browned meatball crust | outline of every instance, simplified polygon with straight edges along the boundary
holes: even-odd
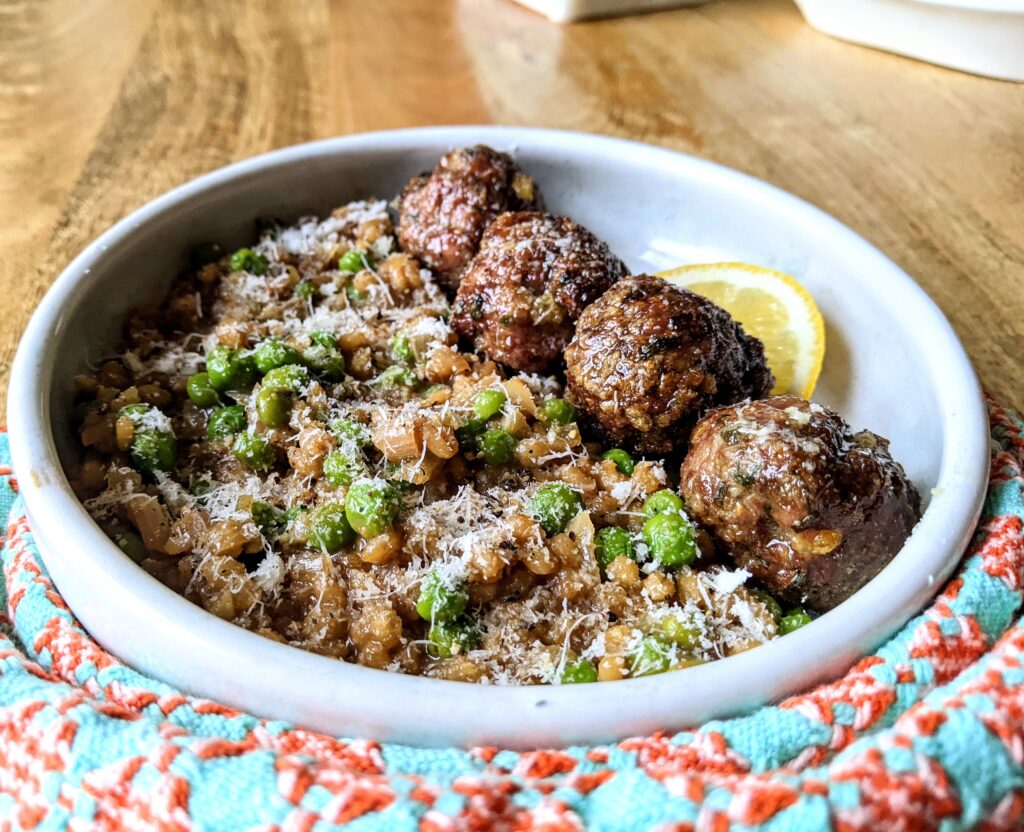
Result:
[[[565,351],[568,398],[585,413],[594,428],[610,442],[650,453],[665,453],[685,447],[689,432],[699,417],[710,407],[768,394],[774,382],[765,360],[762,342],[747,335],[728,313],[708,300],[653,276],[639,275],[619,281],[580,315],[574,338]]]
[[[485,228],[502,212],[542,208],[542,198],[533,180],[518,167],[509,156],[483,145],[453,150],[443,157],[430,175],[417,176],[408,182],[398,201],[399,224],[398,237],[403,250],[415,256],[432,268],[441,280],[451,288],[455,288],[462,273],[477,250]]]
[[[920,516],[920,498],[901,466],[890,457],[888,441],[866,430],[855,434],[835,412],[796,397],[780,396],[711,411],[694,429],[688,454],[681,467],[681,491],[690,514],[712,532],[738,563],[781,598],[824,612],[848,598],[878,573],[901,548]]]
[[[452,327],[493,360],[525,372],[544,372],[561,359],[563,350],[573,335],[573,325],[583,311],[615,282],[628,273],[624,264],[591,232],[567,218],[536,212],[504,213],[489,226],[481,239],[480,250],[463,276],[453,309]]]

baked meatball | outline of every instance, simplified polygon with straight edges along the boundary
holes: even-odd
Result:
[[[568,398],[585,413],[587,422],[608,441],[643,452],[660,454],[683,449],[695,421],[710,407],[768,394],[774,382],[766,363],[762,342],[747,335],[726,311],[700,296],[655,277],[640,275],[620,280],[580,315],[574,338],[565,350]]]
[[[840,416],[823,407],[792,396],[781,396],[713,410],[696,425],[681,471],[681,492],[690,514],[710,531],[737,562],[779,597],[823,612],[837,605],[875,576],[901,548],[920,516],[920,498],[901,466],[890,457],[888,441],[866,430],[855,434]]]
[[[538,212],[520,212],[500,215],[488,228],[481,239],[480,250],[464,274],[458,290],[452,317],[452,327],[491,359],[525,372],[545,372],[560,358],[573,333],[573,327],[581,312],[610,286],[628,273],[624,264],[609,250],[608,246],[583,227],[566,218]]]
[[[428,265],[449,288],[455,288],[463,271],[477,250],[484,230],[501,212],[542,208],[542,198],[533,180],[518,167],[509,156],[482,145],[454,150],[443,157],[430,175],[417,176],[408,182],[398,201],[399,224],[398,237],[402,248]]]

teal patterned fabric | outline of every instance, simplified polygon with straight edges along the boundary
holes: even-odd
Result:
[[[250,716],[209,701],[190,698],[121,664],[87,637],[52,586],[41,563],[9,467],[0,467],[0,508],[8,516],[0,642],[0,829],[325,830],[340,828],[378,832],[465,830],[744,830],[1007,830],[1024,828],[1024,627],[1020,618],[1024,564],[1024,424],[1014,415],[990,402],[993,464],[989,494],[980,528],[956,575],[927,610],[840,679],[744,717],[707,723],[688,732],[634,738],[615,745],[515,752],[494,748],[424,750],[376,742],[373,738],[338,739]],[[7,436],[0,434],[0,465],[8,463]]]

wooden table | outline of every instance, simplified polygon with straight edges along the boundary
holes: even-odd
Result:
[[[1024,354],[1024,86],[973,77],[831,40],[808,29],[788,0],[722,0],[702,8],[560,27],[505,0],[323,0],[186,2],[178,0],[0,0],[0,287],[6,312],[0,325],[0,390],[26,319],[52,280],[85,244],[127,212],[176,184],[228,162],[282,145],[356,131],[429,124],[487,122],[540,125],[621,135],[704,156],[764,178],[824,208],[874,242],[921,282],[953,322],[987,386],[1016,407],[1024,408],[1024,388],[1017,382]]]

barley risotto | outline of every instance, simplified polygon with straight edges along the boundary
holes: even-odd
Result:
[[[138,308],[125,323],[124,343],[94,374],[75,379],[83,456],[73,484],[91,514],[128,556],[173,590],[223,619],[278,641],[370,667],[460,681],[513,684],[611,681],[677,669],[746,650],[796,629],[863,586],[898,551],[920,513],[916,491],[879,436],[859,432],[856,458],[868,466],[880,454],[890,486],[873,492],[871,509],[855,510],[863,494],[834,484],[851,433],[839,417],[798,399],[771,413],[771,425],[731,425],[715,460],[686,459],[691,431],[706,438],[730,421],[715,410],[768,394],[772,383],[761,345],[719,308],[678,288],[629,273],[600,240],[565,217],[504,213],[540,206],[539,187],[506,155],[479,147],[452,151],[429,176],[414,178],[392,210],[384,199],[348,203],[327,216],[267,226],[252,246],[227,255],[213,245],[202,247],[160,308]],[[843,574],[831,591],[804,592],[808,574]],[[895,534],[857,528],[896,515],[906,520]],[[803,430],[810,418],[837,425],[830,435]],[[794,442],[799,454],[790,465],[771,463]],[[656,296],[656,314],[626,314]],[[725,468],[731,459],[763,461],[739,471]],[[766,541],[771,558],[745,544],[748,539]],[[830,560],[825,573],[806,566],[818,557]],[[685,504],[678,488],[681,462],[685,475]],[[789,494],[774,507],[764,495]],[[718,521],[729,510],[728,535]],[[545,368],[550,376],[515,370]]]

